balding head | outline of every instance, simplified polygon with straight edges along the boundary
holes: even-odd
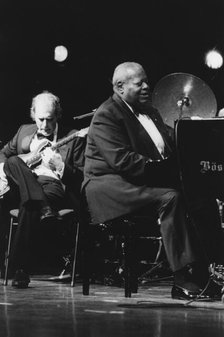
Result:
[[[115,68],[113,76],[112,81],[113,86],[116,87],[117,83],[121,82],[125,82],[129,80],[132,76],[135,73],[139,71],[144,71],[143,67],[139,64],[135,62],[125,62],[121,64],[120,64]]]
[[[114,92],[123,100],[129,104],[133,106],[144,104],[149,101],[149,88],[147,76],[142,66],[135,62],[126,62],[117,66],[115,69],[112,80]]]

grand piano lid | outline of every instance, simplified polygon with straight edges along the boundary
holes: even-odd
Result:
[[[214,94],[208,85],[199,78],[191,74],[185,73],[172,73],[162,78],[156,85],[152,94],[152,103],[154,107],[158,109],[165,123],[173,128],[175,121],[187,117],[212,118],[216,116],[217,108],[217,102]]]

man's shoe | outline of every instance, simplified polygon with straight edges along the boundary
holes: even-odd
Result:
[[[41,209],[40,221],[42,222],[49,219],[53,219],[60,220],[61,218],[58,213],[58,212],[54,210],[49,206],[46,206]]]
[[[12,281],[12,286],[16,288],[28,288],[28,286],[30,282],[30,280],[29,275],[22,270],[17,270],[15,274],[15,276],[13,280]]]
[[[209,294],[204,294],[202,289],[201,289],[196,285],[192,283],[186,283],[186,287],[175,285],[174,284],[171,291],[171,295],[173,299],[189,300],[198,299],[196,298],[204,299],[208,299],[210,298]]]
[[[191,300],[198,298],[203,299],[210,298],[210,296],[203,291],[204,288],[192,272],[192,269],[187,266],[186,267],[174,273],[174,284],[172,288],[171,293],[172,298],[176,299],[180,299]]]

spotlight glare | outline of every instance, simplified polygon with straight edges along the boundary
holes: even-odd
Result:
[[[207,53],[205,57],[205,62],[208,67],[213,69],[217,69],[221,67],[223,64],[223,58],[219,51],[213,50],[212,50],[208,52]]]
[[[68,51],[67,48],[61,45],[56,47],[55,46],[54,55],[54,60],[58,62],[62,62],[66,59],[68,55]]]

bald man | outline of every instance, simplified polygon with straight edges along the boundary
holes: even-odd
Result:
[[[195,229],[187,213],[180,187],[179,176],[176,163],[171,129],[165,125],[158,111],[151,105],[150,100],[149,82],[145,71],[141,65],[135,62],[125,62],[115,68],[112,80],[114,95],[102,103],[95,113],[91,123],[87,139],[87,145],[85,157],[84,178],[83,188],[85,192],[91,216],[93,223],[101,223],[130,214],[154,214],[160,219],[162,236],[167,258],[174,275],[174,284],[172,288],[172,298],[189,299],[195,298],[200,294],[208,279],[208,264],[219,257],[219,252],[214,251],[205,253],[202,247],[196,251],[195,247],[199,246]],[[210,242],[216,241],[212,246],[220,246],[216,240],[221,232],[221,226],[216,201],[211,199],[205,207],[207,212],[211,211],[214,216],[213,223],[203,224],[212,228],[212,234],[209,238]],[[205,296],[212,297],[216,291],[207,291]],[[217,292],[221,292],[219,286]]]

